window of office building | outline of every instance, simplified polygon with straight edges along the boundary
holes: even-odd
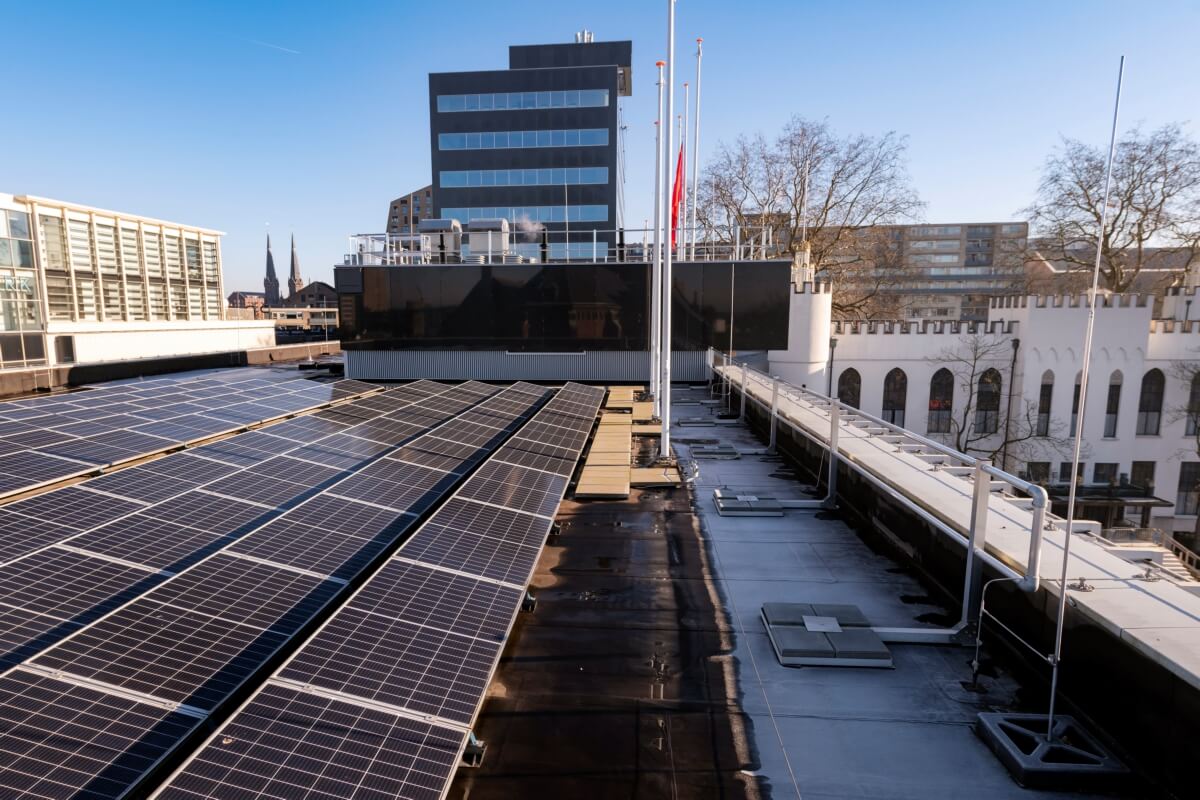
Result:
[[[608,220],[608,207],[604,205],[557,205],[551,206],[505,207],[463,207],[442,209],[442,217],[448,219],[457,219],[461,221],[469,221],[479,219],[507,219],[511,222],[527,221],[534,222],[604,222]]]
[[[439,150],[464,150],[575,147],[607,146],[609,142],[609,131],[605,128],[592,129],[579,129],[442,133],[438,137]]]
[[[1151,491],[1155,481],[1154,480],[1156,462],[1152,461],[1133,461],[1131,465],[1130,482],[1135,486],[1147,492]]]
[[[978,434],[991,434],[997,432],[999,425],[999,414],[1001,397],[1002,379],[999,371],[993,368],[989,368],[981,376],[978,382],[974,431]]]
[[[860,405],[861,393],[861,377],[857,370],[850,368],[843,371],[838,379],[837,394],[839,401],[857,409]]]
[[[910,249],[917,250],[957,250],[961,247],[958,239],[951,239],[949,240],[916,240],[909,243]]]
[[[884,420],[898,426],[903,427],[905,423],[905,416],[907,385],[907,377],[903,370],[894,367],[885,378],[882,408]]]
[[[994,236],[996,227],[988,225],[978,226],[968,226],[966,232],[967,238],[990,238]]]
[[[1080,400],[1081,373],[1077,373],[1074,386],[1073,393],[1071,417],[1070,430],[1069,435],[1073,437],[1077,426]]]
[[[1093,483],[1103,485],[1115,485],[1117,482],[1119,463],[1095,463],[1093,473]]]
[[[442,113],[567,108],[603,107],[609,106],[609,93],[607,89],[586,89],[582,90],[519,92],[447,95],[439,95],[436,101],[437,111]]]
[[[947,368],[940,368],[933,375],[930,382],[930,393],[927,429],[927,433],[947,433],[951,432],[954,380],[952,373]]]
[[[1197,372],[1192,378],[1190,383],[1188,404],[1187,405],[1186,428],[1185,432],[1187,436],[1196,436],[1200,431],[1200,372]]]
[[[1026,468],[1027,480],[1033,483],[1042,484],[1048,483],[1050,479],[1050,470],[1051,466],[1050,462],[1028,462]]]
[[[1069,483],[1071,479],[1071,462],[1060,462],[1059,475],[1058,479],[1060,483]],[[1080,460],[1076,474],[1080,482],[1082,482],[1086,463]]]
[[[1052,370],[1046,370],[1043,374],[1041,381],[1036,421],[1036,435],[1044,437],[1049,435],[1049,431],[1051,415],[1051,406],[1053,394],[1054,375]]]
[[[1120,370],[1116,370],[1111,375],[1107,393],[1104,429],[1104,438],[1116,438],[1121,389],[1123,380],[1123,376]]]
[[[528,169],[483,170],[441,171],[440,176],[440,187],[445,188],[507,186],[514,186],[607,184],[609,176],[608,167],[584,167],[582,168],[550,168]]]
[[[1158,435],[1160,430],[1165,380],[1163,373],[1156,368],[1148,371],[1142,379],[1139,402],[1136,434],[1141,435]]]
[[[1184,462],[1180,466],[1179,482],[1176,505],[1176,514],[1195,515],[1200,504],[1200,467],[1200,462]]]

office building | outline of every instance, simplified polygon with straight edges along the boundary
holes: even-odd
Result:
[[[204,353],[274,344],[260,323],[226,320],[219,231],[37,197],[0,194],[0,271],[3,329],[0,340],[4,369]]]
[[[390,236],[408,236],[417,232],[417,228],[422,219],[434,217],[434,189],[432,184],[422,188],[401,196],[392,201],[389,207],[387,222],[385,229]]]
[[[465,226],[475,220],[507,219],[515,238],[515,251],[535,254],[542,239],[549,240],[552,258],[593,256],[593,237],[603,252],[617,245],[617,231],[622,228],[619,98],[631,95],[632,42],[595,42],[589,33],[577,35],[575,43],[509,47],[509,68],[502,70],[429,74],[430,127],[434,217],[458,219]]]
[[[1022,222],[888,226],[885,230],[898,267],[895,277],[889,277],[881,288],[882,293],[895,295],[897,312],[907,319],[983,320],[987,318],[989,302],[993,296],[1021,291],[1025,275],[1024,258],[1029,224]]]

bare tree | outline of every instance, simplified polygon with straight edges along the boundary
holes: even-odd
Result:
[[[1069,451],[1071,442],[1065,425],[1054,419],[1039,427],[1037,402],[1018,395],[1013,384],[1013,339],[996,334],[986,333],[971,325],[954,345],[927,359],[928,363],[948,369],[954,379],[954,394],[948,427],[941,437],[959,451],[989,459],[1005,470],[1010,462],[1040,460]]]
[[[1101,240],[1101,286],[1116,293],[1129,290],[1160,247],[1172,248],[1179,255],[1171,261],[1173,269],[1186,270],[1200,252],[1200,146],[1177,124],[1169,124],[1147,133],[1136,127],[1119,140],[1115,154],[1109,212]],[[1090,272],[1094,265],[1096,240],[1101,218],[1107,151],[1064,137],[1061,148],[1047,159],[1035,202],[1025,210],[1037,235],[1042,238],[1045,257],[1064,261],[1069,269]]]
[[[761,133],[720,144],[698,187],[697,220],[707,237],[720,242],[732,242],[738,229],[768,230],[776,253],[791,254],[797,262],[805,251],[817,277],[833,284],[834,313],[842,317],[863,317],[882,299],[882,287],[899,288],[902,260],[896,240],[882,226],[912,218],[923,208],[905,170],[906,140],[892,131],[877,137],[863,134],[839,137],[826,123],[796,116],[771,140]]]

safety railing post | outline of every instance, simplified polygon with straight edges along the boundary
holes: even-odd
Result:
[[[983,584],[983,562],[982,555],[986,541],[986,533],[991,491],[991,478],[986,468],[992,466],[990,461],[981,459],[976,463],[973,475],[974,484],[964,580],[962,607],[962,619],[972,631],[979,623],[981,596]]]
[[[779,398],[779,380],[778,376],[774,376],[772,382],[772,389],[769,432],[769,442],[768,449],[772,454],[776,450]]]
[[[748,378],[747,367],[744,362],[741,366],[741,392],[739,416],[739,422],[744,422],[745,419],[746,405],[747,382]]]
[[[829,455],[827,477],[827,494],[822,503],[823,507],[831,509],[836,506],[838,467],[839,462],[838,447],[840,424],[840,408],[835,404],[830,404],[830,412]]]

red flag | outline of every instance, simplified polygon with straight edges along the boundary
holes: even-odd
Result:
[[[671,247],[676,248],[676,233],[678,222],[679,209],[682,200],[683,190],[683,173],[685,168],[684,159],[684,148],[681,143],[672,194],[671,209]]]

